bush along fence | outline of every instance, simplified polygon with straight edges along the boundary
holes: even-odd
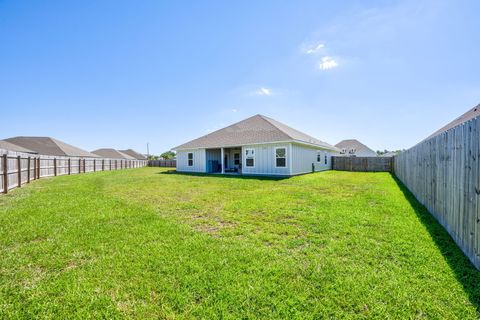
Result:
[[[148,166],[153,167],[176,167],[176,160],[149,160],[148,162]]]
[[[40,155],[14,152],[0,149],[0,192],[6,193],[10,190],[21,186],[32,181],[45,177],[85,173],[89,172],[117,170],[143,167],[147,165],[147,161],[139,160],[112,159],[102,158],[89,158],[67,157]]]
[[[336,156],[332,156],[332,170],[347,171],[374,172],[392,172],[393,168],[393,157],[356,157]]]
[[[458,245],[478,269],[480,269],[480,130],[480,116],[429,139],[396,156],[394,162],[394,173],[414,195],[446,229]]]

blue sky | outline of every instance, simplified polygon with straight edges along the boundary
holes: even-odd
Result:
[[[480,102],[480,1],[229,1],[0,1],[0,138],[21,135],[51,136],[88,150],[104,147],[131,148],[144,152],[149,141],[151,153],[160,153],[186,141],[258,113],[266,115],[332,144],[346,138],[357,138],[374,149],[408,148],[451,120]]]

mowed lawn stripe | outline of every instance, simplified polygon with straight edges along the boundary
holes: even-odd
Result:
[[[144,168],[132,170],[100,173],[41,180],[0,198],[0,318],[100,318],[303,318],[451,318],[474,319],[479,317],[480,276],[435,220],[387,173],[324,172],[284,179],[265,179],[177,174],[161,168]]]

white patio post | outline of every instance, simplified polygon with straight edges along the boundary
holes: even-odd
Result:
[[[224,174],[224,148],[221,148],[221,173]]]

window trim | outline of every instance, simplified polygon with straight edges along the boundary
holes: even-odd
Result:
[[[193,167],[194,165],[194,153],[192,152],[187,152],[187,167]],[[190,155],[192,155],[191,158],[190,160]],[[191,164],[190,166],[190,162],[191,160]]]
[[[275,168],[288,168],[287,157],[287,147],[285,146],[279,146],[274,148],[274,154]],[[285,166],[277,166],[277,150],[279,149],[283,149],[285,150],[285,154],[283,158],[285,159]]]
[[[242,153],[244,157],[245,161],[244,162],[245,165],[243,166],[242,164],[242,167],[249,168],[255,168],[256,159],[256,155],[255,148],[249,147],[248,148],[244,148]],[[252,156],[249,158],[248,158],[247,157],[247,150],[253,150],[253,156]],[[253,166],[248,166],[247,163],[247,159],[248,159],[252,158],[250,159],[253,159]]]

